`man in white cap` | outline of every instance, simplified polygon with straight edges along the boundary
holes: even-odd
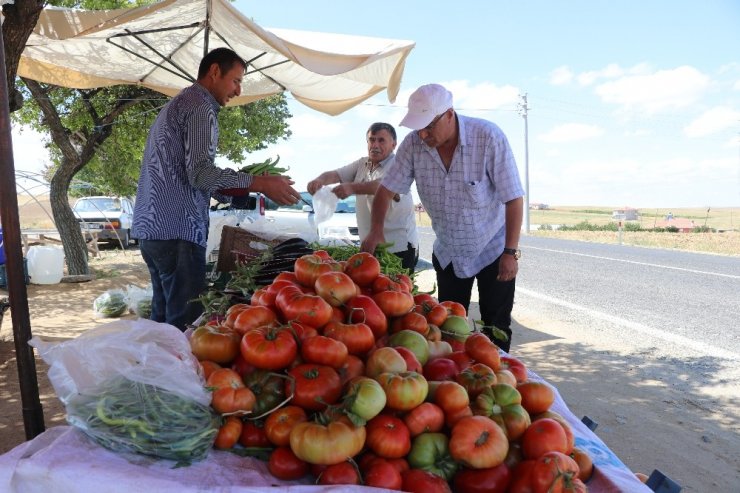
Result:
[[[384,241],[383,220],[393,195],[407,193],[415,180],[421,201],[431,218],[436,237],[432,260],[437,275],[438,299],[459,302],[468,310],[474,280],[478,285],[480,310],[486,332],[498,346],[508,352],[511,341],[511,318],[520,253],[518,245],[522,222],[524,193],[516,164],[506,137],[498,126],[489,121],[459,115],[453,108],[452,94],[440,84],[428,84],[420,87],[410,96],[406,115],[400,124],[412,129],[399,146],[394,166],[387,170],[375,196],[372,211],[371,229],[362,244],[363,251],[373,252],[378,243]],[[505,338],[490,330],[493,326],[507,334]]]

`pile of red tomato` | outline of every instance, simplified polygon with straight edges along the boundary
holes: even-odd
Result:
[[[562,417],[549,409],[555,393],[545,382],[527,380],[526,366],[518,359],[501,353],[483,333],[473,331],[460,303],[438,301],[428,294],[412,295],[412,280],[406,276],[385,276],[375,256],[360,252],[345,262],[335,262],[326,252],[318,251],[297,259],[293,272],[280,273],[272,284],[256,291],[249,304],[232,305],[224,319],[199,326],[191,335],[192,350],[204,368],[208,386],[213,389],[212,407],[225,418],[214,445],[218,448],[246,447],[269,451],[268,469],[277,479],[292,480],[313,474],[318,484],[355,484],[409,491],[510,492],[515,493],[584,492],[593,468],[589,455],[575,447],[572,429]]]

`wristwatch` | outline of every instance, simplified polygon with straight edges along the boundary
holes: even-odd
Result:
[[[515,260],[519,260],[521,257],[521,250],[513,248],[504,248],[503,253],[506,254],[513,255],[515,259]]]

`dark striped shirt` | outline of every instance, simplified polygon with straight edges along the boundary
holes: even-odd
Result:
[[[216,195],[217,190],[229,188],[248,188],[253,181],[250,175],[225,168],[219,168],[214,164],[219,134],[217,116],[221,106],[204,87],[196,83],[183,91],[166,104],[157,117],[149,132],[144,154],[136,198],[132,236],[138,239],[161,240],[182,239],[205,247],[207,242],[209,205],[211,196]]]

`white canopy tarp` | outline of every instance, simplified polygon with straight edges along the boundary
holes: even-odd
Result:
[[[241,105],[285,91],[307,106],[330,115],[337,115],[387,88],[388,100],[393,103],[398,93],[406,58],[416,44],[410,41],[277,29],[265,29],[250,20],[226,0],[165,0],[158,3],[137,8],[100,11],[89,11],[51,7],[45,8],[20,60],[18,75],[45,83],[82,89],[122,84],[138,84],[170,96],[174,95],[194,81],[200,60],[211,49],[226,46],[237,52],[249,65],[242,86],[242,96],[232,99],[229,105]]]

